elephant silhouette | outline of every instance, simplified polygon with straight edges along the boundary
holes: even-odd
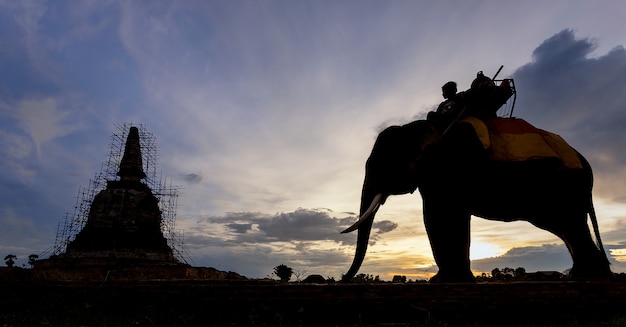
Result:
[[[372,225],[376,212],[389,196],[410,193],[418,189],[422,197],[424,222],[434,258],[439,270],[430,282],[475,282],[470,266],[469,251],[470,245],[470,216],[506,222],[523,220],[554,234],[564,241],[573,260],[573,266],[569,273],[573,278],[592,279],[612,276],[607,257],[602,245],[592,201],[593,176],[591,167],[585,158],[564,142],[577,161],[579,167],[569,167],[556,158],[547,158],[511,161],[495,160],[472,124],[457,122],[442,136],[428,120],[419,120],[405,125],[388,127],[378,135],[366,165],[366,171],[362,191],[359,221],[341,233],[358,230],[356,250],[352,264],[342,281],[350,281],[358,271],[365,257]],[[491,119],[492,125],[501,122],[511,122],[512,117]],[[588,215],[593,222],[596,244],[587,223]]]

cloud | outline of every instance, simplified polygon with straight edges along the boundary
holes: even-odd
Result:
[[[70,134],[78,129],[78,127],[67,122],[70,117],[70,113],[59,109],[58,105],[55,99],[51,98],[24,100],[18,104],[17,109],[20,113],[22,122],[35,144],[38,157],[40,156],[41,146],[47,142],[66,135]]]
[[[249,231],[251,231],[253,225],[251,223],[248,223],[244,224],[226,224],[227,227],[235,232],[235,233],[244,234]]]
[[[515,247],[508,250],[507,252],[500,256],[476,260],[471,260],[471,269],[475,272],[489,272],[494,268],[502,268],[506,267],[513,268],[523,267],[528,272],[549,270],[563,272],[572,267],[572,261],[569,252],[564,244],[544,244],[540,246]],[[620,242],[620,244],[605,245],[606,251],[613,272],[622,272],[626,267],[626,259],[624,255],[626,252],[626,242]]]
[[[46,4],[35,2],[20,2],[2,1],[0,5],[5,11],[8,22],[12,23],[14,28],[5,29],[20,36],[13,39],[20,45],[11,49],[8,53],[15,56],[22,56],[28,58],[29,64],[21,67],[27,69],[29,73],[36,72],[41,74],[47,78],[51,78],[54,75],[51,63],[46,57],[47,50],[41,51],[46,47],[41,47],[48,42],[43,42],[40,32],[41,27],[40,24],[41,20],[45,15],[48,9]]]
[[[280,213],[272,215],[251,212],[231,213],[221,216],[204,218],[199,221],[197,227],[193,228],[196,232],[217,237],[226,237],[230,242],[237,243],[268,242],[334,241],[342,244],[346,240],[346,236],[338,233],[357,220],[352,214],[343,214],[340,218],[334,217],[335,213],[326,209],[298,209],[292,212]],[[374,223],[373,228],[379,231],[371,236],[375,240],[380,235],[394,230],[398,225],[390,221],[379,221]],[[225,230],[233,233],[228,235],[222,234]]]
[[[198,248],[189,249],[193,262],[223,270],[234,271],[248,277],[259,278],[270,276],[275,266],[284,264],[298,271],[305,271],[309,274],[317,274],[336,278],[348,270],[352,254],[345,253],[339,249],[330,246],[321,248],[308,242],[299,242],[291,244],[242,244],[238,246],[230,246],[230,244],[208,245]]]
[[[552,131],[560,135],[587,157],[596,173],[596,194],[604,198],[622,201],[626,198],[626,155],[626,145],[626,96],[626,49],[619,45],[606,54],[593,58],[589,57],[596,47],[596,41],[588,38],[577,39],[572,30],[566,29],[545,40],[533,53],[533,61],[517,69],[513,74],[518,92],[518,100],[514,114],[529,121],[538,127]]]
[[[26,263],[29,255],[34,254],[40,255],[42,250],[51,246],[51,239],[54,231],[50,228],[46,228],[39,226],[26,215],[22,212],[18,212],[9,208],[5,208],[0,211],[0,240],[0,252],[2,255],[13,254],[18,257],[18,266]]]
[[[533,51],[533,58],[534,64],[544,70],[554,71],[564,69],[568,70],[572,65],[583,64],[587,56],[594,51],[596,47],[595,40],[587,39],[576,40],[573,30],[566,29],[549,38]]]
[[[233,270],[248,276],[260,277],[271,271],[272,267],[281,264],[319,274],[338,277],[345,270],[353,255],[356,234],[341,234],[339,232],[357,220],[353,213],[336,213],[327,209],[298,209],[292,212],[280,213],[271,215],[252,212],[230,213],[222,216],[204,217],[198,220],[196,225],[185,229],[185,243],[194,260],[201,260],[214,266],[227,265]],[[370,244],[375,244],[382,234],[390,232],[396,228],[398,224],[383,220],[374,223]]]
[[[4,144],[4,147],[0,148],[0,161],[5,171],[8,171],[15,175],[30,178],[34,177],[36,174],[36,170],[33,166],[35,160],[33,159],[35,152],[31,139],[26,136],[12,133],[4,131],[0,131],[0,143]]]
[[[374,229],[378,229],[380,233],[384,233],[392,231],[397,228],[398,224],[390,221],[381,221],[379,222],[374,222],[373,227]]]
[[[509,250],[501,256],[476,260],[471,261],[471,269],[475,272],[489,272],[494,268],[502,268],[506,267],[513,268],[523,267],[529,272],[541,270],[551,270],[563,272],[565,270],[571,268],[572,262],[568,251],[565,245],[549,244],[545,244],[540,246],[517,247]]]
[[[190,173],[188,174],[183,175],[183,180],[191,184],[193,184],[201,182],[204,178],[204,177],[202,174]]]

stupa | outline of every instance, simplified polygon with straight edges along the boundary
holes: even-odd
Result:
[[[98,177],[91,181],[92,185],[77,202],[75,215],[68,219],[58,230],[54,253],[48,258],[35,261],[31,277],[38,280],[92,281],[183,280],[246,280],[247,278],[234,272],[227,272],[208,267],[193,267],[184,261],[173,231],[176,190],[156,180],[156,149],[153,137],[142,128],[124,126],[118,133],[114,133],[109,160]],[[129,130],[124,143],[125,130]],[[143,165],[142,153],[147,163]],[[173,243],[171,248],[168,240]]]
[[[115,265],[121,263],[131,263],[135,265],[178,265],[182,264],[174,255],[161,230],[162,219],[158,199],[147,184],[142,181],[146,176],[142,166],[142,159],[138,127],[131,126],[128,134],[118,172],[119,180],[107,180],[105,189],[101,190],[94,198],[89,209],[87,220],[84,226],[66,246],[66,251],[52,258],[72,262],[72,265]]]

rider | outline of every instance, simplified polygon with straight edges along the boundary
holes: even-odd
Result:
[[[428,113],[427,118],[440,132],[443,132],[454,120],[459,114],[463,108],[462,104],[465,92],[457,93],[457,84],[453,81],[449,81],[442,86],[442,95],[445,100],[441,102],[436,111]]]
[[[479,71],[476,78],[474,79],[468,92],[468,104],[467,115],[471,115],[484,120],[492,119],[496,117],[496,111],[499,109],[500,105],[495,105],[494,101],[496,97],[497,88],[494,82],[491,78],[485,76],[482,71]]]
[[[449,81],[442,86],[442,94],[445,100],[439,105],[436,111],[437,113],[445,115],[451,114],[454,110],[456,106],[457,90],[457,84],[453,81]]]
[[[496,85],[492,79],[483,75],[482,71],[479,71],[476,78],[472,83],[471,88],[465,93],[468,93],[468,102],[467,115],[471,115],[483,120],[489,120],[497,117],[497,112],[507,101],[514,93],[513,88],[511,84],[512,80],[506,79],[501,81],[500,85]]]
[[[451,81],[444,84],[442,88],[442,92],[443,96],[446,100],[439,105],[436,111],[428,113],[427,118],[436,128],[441,134],[457,119],[467,116],[473,116],[484,121],[497,117],[496,112],[507,100],[513,93],[512,89],[507,81],[503,82],[500,86],[496,86],[492,79],[484,75],[480,70],[473,81],[469,90],[457,93],[457,86],[455,82]]]

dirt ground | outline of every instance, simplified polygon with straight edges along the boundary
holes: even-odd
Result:
[[[259,280],[234,281],[180,280],[119,281],[0,281],[0,326],[263,326],[595,326],[626,326],[626,281],[590,282],[525,282],[477,284],[391,284],[321,284],[281,283]]]

